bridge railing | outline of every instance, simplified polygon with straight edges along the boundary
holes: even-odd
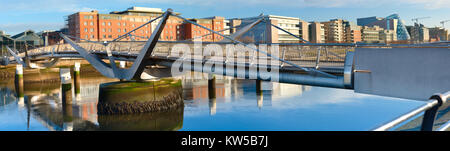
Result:
[[[296,65],[304,67],[310,67],[318,69],[326,69],[331,72],[342,72],[345,60],[346,53],[349,51],[353,51],[357,47],[380,48],[405,47],[436,47],[436,45],[401,45],[361,44],[355,45],[357,44],[321,44],[287,43],[276,43],[272,44],[267,44],[267,49],[264,50],[269,54],[274,55],[282,59],[290,62]],[[191,58],[202,59],[213,59],[219,61],[229,61],[230,57],[236,61],[239,61],[249,63],[256,63],[256,59],[267,59],[273,63],[275,62],[284,67],[293,66],[280,61],[272,60],[264,54],[251,50],[245,51],[245,47],[240,47],[246,52],[242,55],[237,53],[231,54],[226,50],[228,44],[235,44],[228,42],[202,42],[201,45],[201,53],[195,53],[195,49],[194,46],[199,46],[201,44],[187,41],[159,41],[156,46],[152,54],[155,57],[164,57],[175,56],[171,53],[175,45],[181,44],[188,45],[192,54]],[[114,41],[116,42],[111,42],[106,46],[100,43],[86,42],[78,42],[79,45],[91,53],[96,52],[106,52],[107,47],[112,51],[114,55],[118,53],[123,54],[137,55],[145,45],[147,41]],[[55,45],[32,49],[27,52],[29,56],[60,53],[76,53],[76,50],[70,44],[59,44]],[[217,44],[221,49],[222,58],[217,56],[213,57],[206,55],[205,50],[206,47],[212,44]],[[277,54],[272,54],[273,52],[267,50],[276,45],[278,48]],[[24,57],[24,52],[18,55]],[[9,60],[14,60],[14,58],[10,56]],[[256,48],[261,45],[256,44]]]
[[[414,109],[401,115],[394,119],[393,120],[373,129],[375,131],[386,131],[396,127],[397,126],[417,116],[423,112],[423,116],[417,118],[422,118],[422,122],[420,126],[420,130],[425,131],[433,131],[434,127],[436,127],[434,123],[437,117],[436,115],[440,107],[448,105],[447,104],[449,100],[450,102],[450,91],[447,91],[449,92],[435,94],[432,96],[430,98],[425,104]],[[450,129],[450,121],[448,121],[444,123],[443,122],[442,126],[434,130],[440,131],[444,131],[448,130],[449,127]]]
[[[266,48],[262,48],[270,54],[304,67],[325,68],[335,68],[338,72],[344,65],[344,59],[347,51],[353,51],[355,47],[342,45],[307,45],[285,44],[255,44],[254,46],[260,48],[266,46]],[[286,67],[292,66],[291,65],[272,60],[264,54],[259,52],[253,51],[244,47],[240,47],[232,43],[221,43],[205,42],[201,43],[187,42],[176,42],[160,41],[157,44],[151,56],[159,57],[180,56],[172,54],[173,50],[176,45],[186,45],[190,48],[191,58],[204,60],[207,59],[213,59],[219,61],[228,61],[233,58],[237,61],[244,61],[247,63],[257,63],[256,60],[267,59],[267,63],[277,64]],[[137,55],[147,42],[144,41],[119,41],[115,42],[111,42],[106,46],[99,43],[83,42],[79,42],[78,44],[89,52],[106,52],[107,47],[114,53]],[[29,50],[27,55],[32,56],[45,54],[68,53],[76,53],[76,50],[70,44],[58,44]],[[207,55],[206,48],[215,43],[221,52],[222,58],[218,57],[217,55],[213,56]],[[234,46],[235,50],[233,54],[227,49],[228,45]],[[272,48],[278,48],[277,51],[268,51]],[[202,51],[200,53],[196,53],[197,49]],[[19,56],[23,57],[25,53],[21,53]],[[201,49],[195,48],[201,46]]]

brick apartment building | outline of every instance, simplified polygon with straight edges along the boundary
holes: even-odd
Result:
[[[124,11],[118,12],[116,11],[109,14],[99,14],[98,11],[84,12],[78,12],[68,16],[67,21],[70,35],[82,39],[94,41],[110,41],[146,23],[151,20],[156,18],[164,13],[161,9],[155,8],[131,7]],[[195,36],[199,36],[210,33],[209,31],[183,21],[183,20],[173,16],[170,16],[159,39],[165,41],[172,41],[189,39]],[[126,41],[133,40],[139,41],[148,39],[160,21],[158,20],[148,24],[132,33],[130,33],[134,36],[125,38]],[[224,17],[211,17],[213,18],[195,19],[191,19],[191,20],[216,31],[222,30],[224,27]],[[203,41],[217,41],[223,38],[214,34],[204,37],[203,36]]]
[[[191,39],[204,35],[208,35],[203,37],[202,36],[202,41],[219,41],[223,40],[223,37],[219,35],[214,33],[210,34],[210,31],[192,24],[191,23],[187,23],[183,26],[185,26],[185,39]],[[193,21],[201,25],[214,30],[217,31],[222,31],[219,33],[224,34],[223,30],[225,26],[225,18],[216,16],[209,18],[195,19],[191,19],[191,21]]]

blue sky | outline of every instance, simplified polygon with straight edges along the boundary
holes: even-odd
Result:
[[[81,11],[99,10],[102,13],[108,13],[112,11],[123,10],[132,6],[152,7],[165,9],[170,8],[186,17],[198,17],[223,16],[227,18],[246,17],[259,15],[260,13],[286,16],[298,17],[306,21],[324,21],[336,18],[341,18],[356,22],[356,18],[374,16],[385,17],[393,13],[398,13],[403,20],[408,24],[412,24],[411,18],[429,16],[432,18],[419,20],[428,27],[441,26],[440,21],[450,19],[450,0],[398,0],[394,1],[390,0],[243,0],[152,0],[98,0],[94,1],[90,0],[0,0],[0,30],[4,30],[8,34],[15,34],[28,29],[32,29],[36,31],[47,30],[56,30],[64,26],[64,17],[76,12]],[[450,22],[447,22],[446,28],[450,28]]]

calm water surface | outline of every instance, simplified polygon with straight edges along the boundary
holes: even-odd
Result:
[[[179,130],[183,131],[198,130],[304,130],[370,130],[406,112],[424,104],[424,102],[411,100],[354,93],[353,90],[349,90],[264,82],[262,83],[263,93],[256,93],[255,81],[228,78],[222,79],[218,78],[216,82],[216,99],[208,99],[208,87],[207,80],[192,80],[182,78],[183,95],[185,106],[177,110],[157,113],[122,115],[97,115],[97,106],[99,88],[99,84],[116,81],[112,79],[103,78],[99,76],[87,77],[82,76],[80,94],[73,93],[72,111],[62,110],[60,87],[59,83],[43,83],[25,84],[24,97],[17,97],[12,80],[4,80],[0,82],[0,130],[5,131],[11,130],[15,131],[82,130]]]

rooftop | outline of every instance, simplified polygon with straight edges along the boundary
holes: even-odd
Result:
[[[114,11],[109,13],[112,14],[121,14],[138,13],[143,13],[158,14],[162,14],[165,12],[160,8],[156,8],[142,7],[138,7],[135,6],[131,7],[124,11]],[[180,13],[174,12],[175,14],[180,15]]]

